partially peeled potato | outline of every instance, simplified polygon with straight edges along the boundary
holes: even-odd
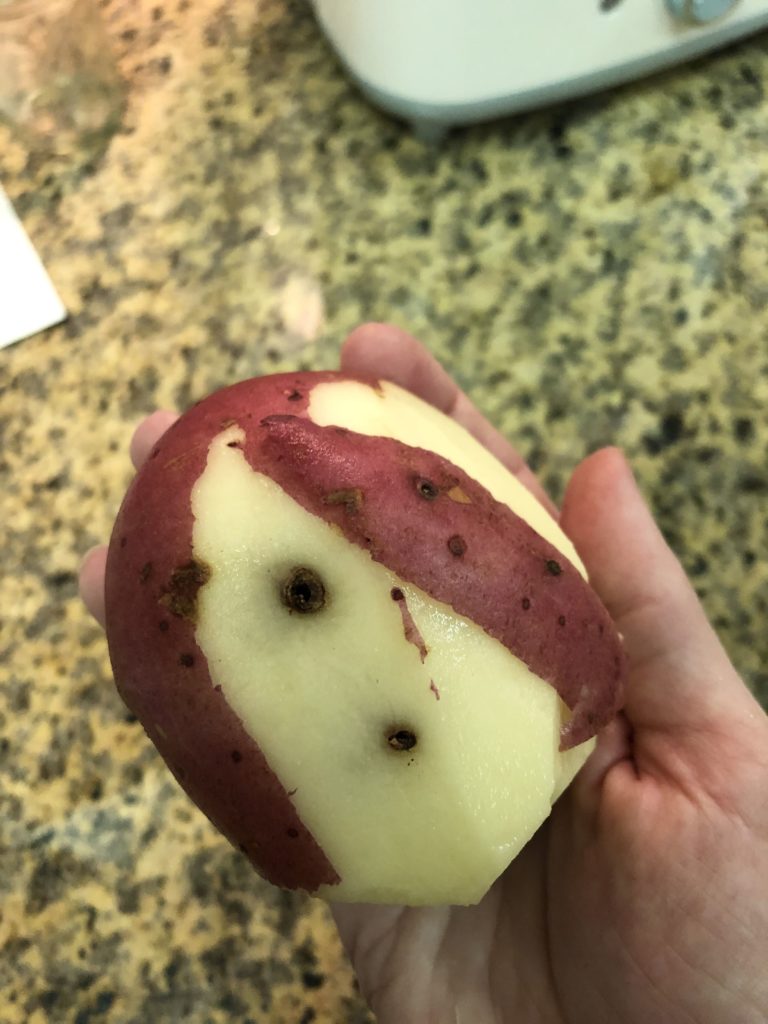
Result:
[[[533,835],[593,748],[595,735],[620,707],[625,666],[621,642],[570,541],[529,491],[461,426],[392,383],[323,372],[262,377],[223,389],[192,408],[163,436],[127,493],[110,540],[106,587],[107,636],[117,687],[190,797],[270,882],[335,900],[415,904],[475,904]]]

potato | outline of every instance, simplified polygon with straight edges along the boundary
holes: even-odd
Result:
[[[555,521],[511,474],[458,424],[391,383],[330,373],[301,373],[253,379],[219,391],[188,411],[161,440],[129,489],[114,527],[107,564],[107,635],[117,687],[190,797],[271,883],[337,900],[418,904],[470,904],[478,901],[538,828],[593,747],[595,734],[621,706],[624,659],[620,638],[588,582],[575,550]]]

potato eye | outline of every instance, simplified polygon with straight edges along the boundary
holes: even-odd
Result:
[[[413,749],[417,743],[417,738],[414,732],[409,729],[403,728],[392,730],[388,730],[387,741],[388,745],[394,750],[399,751],[408,751]]]
[[[322,580],[318,573],[308,567],[297,567],[292,569],[287,578],[283,582],[281,588],[281,601],[290,610],[303,614],[317,612],[325,606],[327,600],[326,589]]]
[[[436,500],[439,495],[439,489],[435,483],[428,479],[424,478],[420,478],[417,480],[416,487],[418,492],[423,499],[430,501]]]

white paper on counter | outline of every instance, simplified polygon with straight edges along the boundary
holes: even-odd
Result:
[[[39,257],[1,186],[0,187],[0,349],[62,321],[67,315],[66,309],[58,295]]]

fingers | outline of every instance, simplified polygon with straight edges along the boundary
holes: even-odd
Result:
[[[91,614],[103,628],[105,624],[105,609],[104,584],[107,553],[107,546],[103,545],[92,549],[85,555],[81,564],[79,574],[79,590],[81,598]]]
[[[589,806],[595,807],[595,796],[599,794],[600,787],[606,775],[615,765],[632,757],[632,730],[625,714],[621,712],[598,735],[595,748],[578,774],[573,789],[589,801]]]
[[[395,383],[421,398],[458,422],[524,483],[555,517],[555,507],[522,457],[504,437],[481,415],[447,372],[427,349],[405,331],[388,324],[369,323],[358,328],[345,340],[341,355],[341,369],[346,372],[382,377]]]
[[[152,449],[165,431],[179,418],[177,414],[164,410],[159,410],[152,414],[139,424],[133,435],[130,446],[130,453],[133,464],[137,470],[141,467],[148,457]]]
[[[635,483],[631,470],[619,450],[607,448],[590,456],[575,470],[566,494],[561,521],[587,566],[591,581],[623,634],[630,663],[630,676],[625,711],[638,743],[642,730],[662,732],[682,744],[687,736],[702,736],[739,716],[748,707],[752,712],[754,701],[734,670],[677,558],[666,544]]]

